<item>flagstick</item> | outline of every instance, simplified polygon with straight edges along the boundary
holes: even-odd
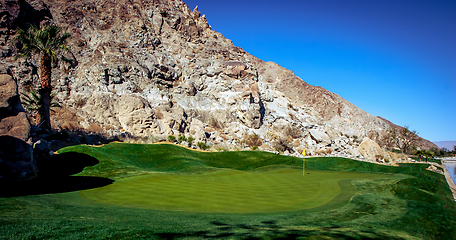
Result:
[[[303,177],[305,174],[305,150],[304,149],[302,154],[303,156]]]

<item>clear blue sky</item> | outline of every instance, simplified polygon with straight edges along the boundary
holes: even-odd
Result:
[[[183,0],[192,9],[198,5],[201,12],[205,14],[212,29],[221,33],[239,47],[265,61],[272,61],[292,71],[309,84],[323,87],[337,94],[373,115],[383,117],[399,125],[409,125],[411,130],[417,130],[419,135],[432,141],[456,140],[456,0],[283,0],[279,1],[261,0]]]

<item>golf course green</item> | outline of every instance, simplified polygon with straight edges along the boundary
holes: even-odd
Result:
[[[81,191],[80,196],[101,203],[130,207],[154,209],[158,210],[218,213],[243,213],[292,211],[312,208],[324,205],[334,199],[342,192],[353,192],[350,186],[340,186],[339,181],[350,179],[370,179],[386,177],[386,175],[375,174],[317,171],[309,171],[304,177],[301,170],[295,169],[282,169],[260,172],[248,172],[236,170],[227,170],[211,173],[191,175],[151,174],[146,176],[127,178],[105,187]],[[337,202],[348,201],[347,197],[340,197]]]
[[[0,182],[0,239],[200,239],[204,238],[237,239],[453,239],[456,234],[456,205],[444,177],[437,173],[426,170],[427,164],[403,164],[398,167],[381,165],[342,158],[305,158],[305,175],[303,175],[303,159],[259,151],[217,152],[198,152],[172,144],[141,144],[111,143],[101,146],[77,145],[60,149],[55,156],[38,160],[41,176],[32,182],[16,183]]]

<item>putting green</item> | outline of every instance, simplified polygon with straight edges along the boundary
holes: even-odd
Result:
[[[354,192],[350,184],[339,184],[341,180],[356,179],[364,179],[385,178],[387,175],[365,173],[318,171],[305,171],[310,174],[302,175],[302,170],[289,168],[258,172],[231,170],[225,170],[213,173],[199,174],[150,174],[145,176],[123,179],[105,187],[81,191],[80,195],[84,198],[100,203],[120,206],[170,211],[177,211],[215,213],[241,213],[293,211],[318,207],[333,202],[349,201]]]

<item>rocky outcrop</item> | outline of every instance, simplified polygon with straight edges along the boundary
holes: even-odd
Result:
[[[75,60],[73,66],[58,65],[54,67],[52,83],[63,108],[52,115],[53,127],[58,128],[102,133],[112,136],[127,134],[136,136],[165,138],[170,134],[192,136],[198,141],[209,141],[213,145],[221,144],[229,148],[242,148],[242,141],[247,135],[257,134],[263,143],[259,148],[264,150],[285,149],[290,154],[296,154],[305,149],[309,153],[317,155],[337,155],[350,157],[359,155],[356,149],[360,143],[359,139],[369,135],[380,136],[389,124],[361,110],[341,97],[322,88],[310,85],[287,70],[272,62],[265,62],[236,47],[220,33],[212,30],[206,19],[197,8],[192,11],[180,0],[125,0],[65,1],[34,0],[14,1],[1,1],[5,20],[0,29],[0,44],[10,49],[2,57],[0,73],[11,73],[19,82],[21,92],[38,86],[38,62],[33,59],[26,61],[17,61],[12,58],[18,52],[11,40],[17,26],[27,25],[27,21],[54,22],[73,35],[69,42],[73,53],[67,56]],[[26,12],[35,17],[26,20],[21,17]]]
[[[25,112],[21,105],[16,83],[10,75],[2,74],[0,77],[0,179],[21,179],[23,180],[35,177],[37,172],[36,164],[33,158],[33,153],[32,148],[29,143],[30,131],[30,125]]]
[[[358,148],[359,153],[365,158],[372,161],[373,161],[385,158],[382,156],[385,154],[383,150],[377,143],[370,139],[366,137],[361,143]]]

